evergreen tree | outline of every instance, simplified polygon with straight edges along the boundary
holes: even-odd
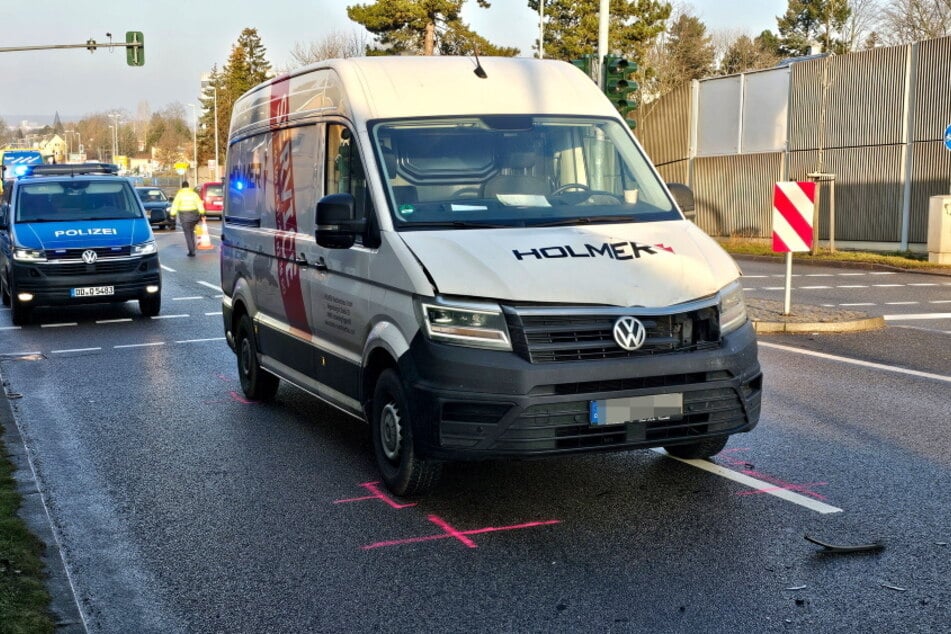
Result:
[[[819,44],[820,52],[841,54],[849,51],[849,45],[847,39],[843,34],[851,13],[848,0],[789,0],[787,11],[783,16],[776,18],[781,42],[780,49],[783,55],[790,57],[800,56],[809,54],[813,43]]]
[[[649,68],[642,68],[648,52],[657,38],[666,29],[666,22],[671,14],[671,4],[658,0],[610,0],[610,10],[608,51],[636,61],[642,65],[640,74],[647,77],[653,74]],[[599,24],[599,0],[545,0],[544,51],[546,57],[568,61],[597,52]],[[528,7],[537,12],[539,0],[528,0]]]
[[[669,68],[676,77],[678,83],[695,79],[700,79],[711,74],[714,65],[715,51],[711,37],[707,34],[705,25],[700,19],[694,16],[682,13],[671,26],[665,47],[669,62]]]
[[[62,137],[64,133],[64,128],[57,110],[54,115],[53,128],[54,133]]]
[[[494,45],[470,29],[461,19],[460,12],[466,0],[376,0],[371,4],[357,4],[346,7],[350,19],[362,25],[379,39],[376,47],[368,47],[367,54],[414,54],[431,55],[437,52],[444,55],[466,55],[473,54],[513,56],[519,53],[518,49]],[[489,9],[490,3],[486,0],[475,0],[480,7]]]
[[[720,74],[728,75],[758,69],[767,68],[776,64],[779,60],[779,56],[775,49],[770,49],[769,39],[761,35],[754,39],[746,35],[741,35],[729,45],[721,61],[719,70]],[[766,30],[763,34],[770,34]]]

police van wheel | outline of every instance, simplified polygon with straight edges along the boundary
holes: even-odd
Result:
[[[157,293],[156,294],[145,297],[139,299],[139,305],[141,314],[146,317],[153,317],[159,315],[161,308],[161,295]]]
[[[22,326],[28,323],[32,307],[21,302],[16,296],[16,288],[11,284],[7,286],[7,291],[10,300],[11,318],[13,325],[18,326]]]
[[[665,447],[666,452],[675,457],[685,459],[696,459],[709,458],[719,453],[726,445],[728,440],[728,436],[720,436],[686,444],[673,445]]]
[[[381,374],[375,387],[372,406],[371,434],[375,457],[385,484],[396,495],[410,497],[420,496],[431,490],[437,483],[441,474],[442,465],[439,461],[424,460],[417,457],[414,445],[411,414],[402,384],[396,371],[388,369]]]
[[[12,293],[8,287],[3,277],[0,277],[0,300],[3,306],[10,306],[11,302],[11,297]]]
[[[279,387],[279,379],[262,368],[257,361],[257,350],[251,320],[248,315],[241,315],[236,331],[236,347],[238,371],[241,386],[246,398],[257,401],[268,401],[274,399]]]

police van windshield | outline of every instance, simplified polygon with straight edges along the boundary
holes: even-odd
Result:
[[[58,222],[84,220],[132,219],[142,217],[143,213],[130,186],[124,181],[94,181],[73,178],[61,181],[50,181],[44,180],[32,183],[20,183],[15,204],[17,222]]]
[[[384,121],[373,125],[373,135],[388,190],[395,226],[400,230],[450,228],[526,226],[669,220],[681,218],[648,163],[619,122],[608,119],[544,116],[484,116],[439,119]]]

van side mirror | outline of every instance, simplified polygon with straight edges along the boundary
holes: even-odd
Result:
[[[695,202],[692,190],[687,186],[680,183],[668,183],[667,186],[678,206],[688,220],[694,221],[696,217]]]
[[[348,249],[355,243],[356,236],[363,234],[366,228],[366,218],[355,218],[355,198],[350,193],[339,193],[325,196],[318,201],[316,211],[316,241],[320,246],[337,249]]]

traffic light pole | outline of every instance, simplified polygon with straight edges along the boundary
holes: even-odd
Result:
[[[94,39],[89,39],[86,43],[78,44],[63,44],[10,47],[0,47],[0,53],[13,52],[43,50],[68,49],[84,48],[93,53],[97,48],[124,48],[131,52],[136,62],[129,60],[129,65],[143,65],[137,61],[140,59],[144,60],[144,43],[140,32],[129,32],[127,35],[127,42],[111,43],[97,43]]]
[[[599,27],[598,42],[597,61],[598,67],[595,72],[599,83],[599,88],[604,89],[604,73],[601,68],[603,61],[608,53],[608,41],[610,10],[610,0],[600,0],[599,15]]]

